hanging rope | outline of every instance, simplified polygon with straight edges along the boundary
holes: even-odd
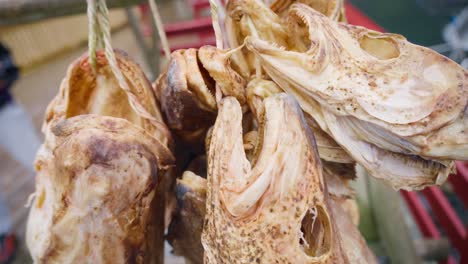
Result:
[[[161,129],[168,140],[169,138],[169,132],[164,124],[155,118],[142,106],[137,97],[131,90],[122,72],[118,66],[118,64],[111,42],[111,37],[109,19],[109,12],[105,0],[87,0],[88,7],[87,11],[89,23],[89,38],[88,42],[89,54],[89,61],[95,73],[97,73],[97,65],[96,52],[97,48],[104,48],[105,56],[108,62],[109,66],[119,85],[126,93],[129,99],[129,103],[132,109],[140,116],[150,121],[155,126]]]
[[[88,0],[87,3],[88,3],[87,7],[88,23],[89,32],[88,39],[88,44],[90,63],[94,72],[96,72],[96,51],[97,47],[102,45],[102,43],[97,43],[102,39],[100,38],[102,37],[98,36],[98,32],[100,32],[99,25],[97,22],[97,4],[95,0]]]
[[[157,28],[159,37],[161,41],[161,45],[165,54],[167,60],[171,59],[170,58],[170,48],[166,34],[164,28],[157,4],[156,4],[155,0],[149,0],[150,7],[152,14],[154,20]]]

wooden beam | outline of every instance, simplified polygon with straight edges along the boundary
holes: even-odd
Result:
[[[418,264],[422,263],[422,259],[417,255],[410,227],[407,224],[405,217],[405,212],[402,207],[403,203],[398,193],[390,187],[386,185],[382,182],[368,175],[366,171],[362,167],[358,165],[356,171],[358,178],[362,177],[367,178],[370,198],[370,204],[374,213],[374,217],[378,231],[382,244],[392,263],[411,264]]]
[[[451,249],[451,245],[447,238],[441,238],[437,239],[423,239],[415,240],[415,247],[417,254],[425,260],[430,261],[437,261],[442,262],[446,260],[449,256]]]
[[[62,16],[72,15],[84,13],[86,12],[86,0],[1,0],[0,9],[0,26],[10,25],[33,22],[39,20]],[[147,2],[144,0],[107,0],[107,4],[109,8],[113,8],[126,7]]]
[[[148,77],[152,83],[159,74],[159,65],[160,49],[158,44],[159,40],[158,34],[153,34],[151,42],[149,46],[146,40],[145,42],[145,37],[142,31],[140,21],[131,8],[125,8],[125,11],[127,14],[128,21],[132,30],[133,34],[143,56],[144,61],[150,72],[149,73]],[[151,32],[156,32],[155,28]]]

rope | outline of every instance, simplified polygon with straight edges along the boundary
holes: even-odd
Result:
[[[89,38],[88,42],[90,63],[96,73],[97,73],[96,50],[99,46],[104,48],[105,55],[112,72],[121,88],[125,91],[129,99],[129,103],[132,109],[140,116],[148,120],[155,126],[161,129],[167,140],[170,138],[168,129],[163,123],[151,115],[139,101],[136,95],[131,90],[123,74],[118,65],[111,42],[111,37],[109,21],[109,12],[105,0],[87,0],[88,6],[87,12],[89,21]]]
[[[164,28],[160,14],[156,3],[155,0],[149,0],[150,7],[154,21],[155,21],[157,30],[158,30],[158,34],[160,38],[162,47],[166,57],[169,62],[170,56],[170,48]]]
[[[97,22],[97,12],[96,10],[97,6],[95,0],[87,0],[87,7],[88,23],[89,31],[88,40],[88,44],[90,63],[94,72],[96,73],[96,47],[102,43],[98,43],[98,36],[97,32],[99,32],[99,26]]]

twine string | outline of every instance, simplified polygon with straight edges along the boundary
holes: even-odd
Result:
[[[170,48],[165,30],[162,21],[157,4],[156,4],[155,0],[149,0],[150,7],[153,18],[156,25],[156,26],[163,50],[168,61],[169,61],[170,57]]]
[[[140,102],[137,96],[132,92],[124,75],[120,69],[112,46],[109,19],[109,12],[105,0],[87,0],[88,6],[87,12],[88,16],[89,36],[88,44],[89,52],[89,61],[95,73],[97,73],[97,65],[96,52],[98,48],[103,48],[109,66],[119,85],[127,94],[131,108],[141,117],[148,120],[155,126],[161,129],[166,138],[166,143],[168,142],[170,133],[165,125],[148,112],[144,106]]]

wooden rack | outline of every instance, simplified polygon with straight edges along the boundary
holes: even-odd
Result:
[[[2,0],[0,6],[0,25],[11,25],[23,23],[27,23],[55,17],[79,14],[86,12],[86,0]],[[143,3],[146,0],[107,0],[106,2],[109,8],[127,7]]]

